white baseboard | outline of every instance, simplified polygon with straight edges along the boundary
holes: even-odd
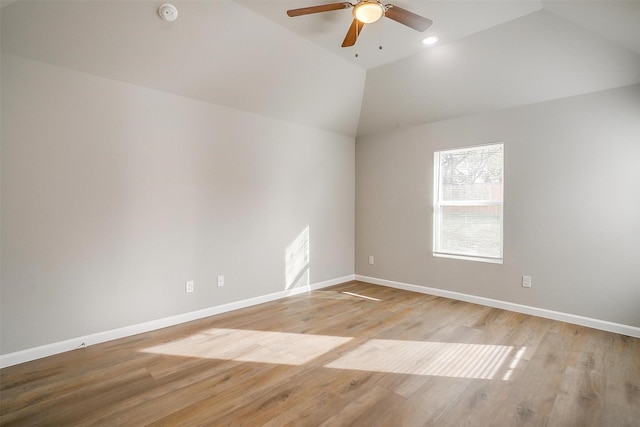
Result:
[[[80,348],[180,324],[231,311],[256,305],[355,280],[383,286],[453,299],[570,323],[602,330],[640,338],[640,328],[596,319],[502,301],[445,290],[359,275],[350,275],[288,290],[256,297],[156,320],[88,335],[12,353],[0,355],[0,368],[7,367]]]
[[[339,278],[326,281],[310,285],[309,290],[316,290],[336,285],[356,280],[356,275],[348,275]]]
[[[361,281],[373,284],[453,299],[516,312],[545,318],[588,327],[629,336],[640,338],[640,328],[632,326],[565,313],[498,300],[445,290],[365,276],[359,275],[355,275],[355,280]]]
[[[191,312],[115,329],[79,337],[16,352],[0,355],[0,368],[7,367],[26,362],[72,350],[109,341],[155,330],[223,313],[288,297],[354,280],[354,275],[346,276],[305,286],[238,301]]]

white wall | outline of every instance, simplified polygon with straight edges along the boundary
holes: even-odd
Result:
[[[286,248],[308,225],[310,234],[310,283],[315,283],[354,274],[354,142],[353,138],[61,68],[7,54],[2,57],[2,114],[1,225],[2,239],[0,345],[2,354],[284,290]],[[186,295],[184,288],[186,280],[195,280],[195,293]],[[216,287],[216,275],[225,274],[225,288]]]
[[[356,145],[356,274],[478,296],[638,327],[640,323],[640,84],[486,114],[437,122],[358,139]],[[505,147],[504,265],[432,257],[432,214],[433,150],[471,145],[502,141]],[[526,289],[520,286],[522,274],[533,276],[533,288]],[[367,265],[367,255],[375,255],[375,265]]]

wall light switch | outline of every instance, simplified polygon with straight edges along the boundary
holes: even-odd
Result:
[[[224,275],[218,275],[217,277],[217,281],[218,287],[223,287],[224,285]]]
[[[522,287],[529,288],[531,288],[532,284],[532,280],[531,276],[522,276]]]

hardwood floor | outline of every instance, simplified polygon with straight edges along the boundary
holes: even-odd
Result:
[[[640,339],[452,300],[356,282],[349,283],[149,333],[81,349],[0,370],[0,425],[47,425],[262,426],[640,426]]]

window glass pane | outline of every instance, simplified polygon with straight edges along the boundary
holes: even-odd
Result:
[[[456,206],[454,207],[441,207],[441,220],[440,243],[439,252],[462,255],[501,258],[501,206]]]
[[[465,150],[456,150],[440,152],[440,168],[441,201],[474,200],[502,200],[502,175],[503,155],[502,144],[474,148]]]

